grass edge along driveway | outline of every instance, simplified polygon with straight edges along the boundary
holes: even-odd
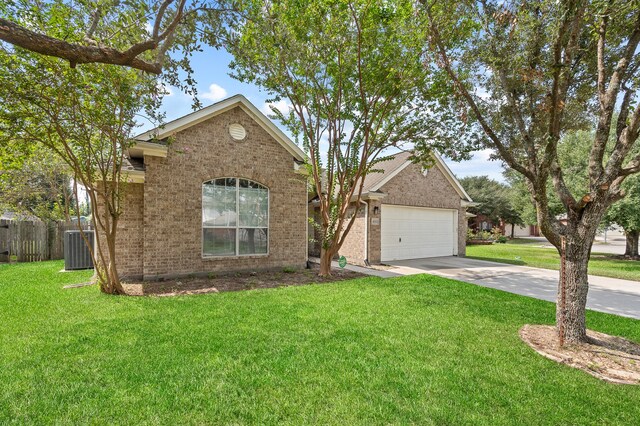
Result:
[[[515,239],[504,244],[482,245],[469,245],[466,249],[466,256],[475,259],[554,270],[559,270],[560,258],[555,248],[541,247],[542,242],[523,239]],[[630,280],[640,281],[640,261],[618,259],[617,255],[593,252],[589,264],[589,274],[599,276]]]
[[[640,387],[610,385],[577,370],[544,359],[520,341],[517,332],[524,323],[553,324],[554,306],[550,303],[429,275],[420,275],[385,280],[372,277],[337,283],[181,297],[118,297],[101,295],[96,287],[62,290],[62,285],[87,280],[88,273],[59,273],[61,262],[0,266],[0,424],[409,424],[634,424],[640,416]],[[640,321],[589,311],[587,320],[590,328],[640,341]]]

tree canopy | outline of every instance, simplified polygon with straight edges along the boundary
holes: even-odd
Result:
[[[356,216],[347,214],[355,206],[356,214],[359,209],[364,179],[367,174],[375,171],[375,164],[387,158],[389,150],[410,149],[414,145],[422,147],[418,160],[430,162],[430,151],[435,148],[455,158],[464,157],[463,147],[474,137],[464,131],[464,126],[451,118],[446,88],[432,68],[425,67],[423,55],[426,38],[424,19],[417,13],[414,2],[402,0],[384,1],[340,0],[282,0],[273,2],[245,1],[239,5],[245,17],[230,36],[229,49],[234,56],[233,74],[238,80],[254,83],[265,89],[276,100],[286,100],[291,108],[283,113],[274,109],[274,115],[282,121],[305,149],[310,159],[309,169],[320,210],[319,228],[324,260],[330,259],[341,246]],[[460,130],[455,138],[444,138],[443,125]],[[328,273],[326,264],[321,273]]]
[[[489,178],[489,176],[470,176],[460,179],[460,183],[465,189],[476,205],[466,209],[473,214],[485,216],[495,223],[499,223],[501,219],[507,223],[518,224],[522,224],[522,220],[512,204],[513,192],[510,186]]]
[[[61,159],[48,150],[44,150],[35,145],[27,146],[20,144],[14,144],[0,136],[0,211],[6,210],[35,217],[43,221],[68,220],[74,205],[71,183],[73,175],[68,165]]]
[[[90,0],[74,1],[64,0],[42,1],[13,0],[0,4],[0,41],[40,54],[65,59],[73,69],[77,64],[102,63],[129,67],[153,74],[160,74],[164,72],[176,77],[178,65],[189,72],[188,56],[194,51],[199,50],[198,41],[204,37],[215,45],[223,11],[216,0],[131,0],[124,2],[113,0]],[[175,61],[168,55],[171,51],[182,50],[181,60]],[[197,22],[206,22],[207,31],[197,26]]]
[[[428,18],[430,31],[429,48],[439,59],[438,63],[446,73],[460,103],[460,116],[470,119],[485,136],[485,142],[506,165],[521,176],[535,206],[537,222],[546,238],[568,259],[566,279],[560,282],[558,300],[567,301],[566,305],[558,305],[557,316],[560,341],[582,342],[586,339],[585,310],[588,287],[587,268],[591,246],[599,225],[608,207],[623,196],[622,184],[627,177],[640,171],[640,156],[632,152],[640,132],[640,110],[636,96],[640,88],[640,1],[573,0],[569,1],[535,0],[502,1],[498,0],[448,2],[423,0],[423,11]],[[569,167],[563,166],[559,160],[562,138],[578,130],[592,131],[589,151]],[[562,220],[551,208],[552,193],[558,199],[564,212]]]
[[[40,55],[21,48],[11,52],[0,48],[0,68],[6,72],[0,73],[0,132],[3,144],[12,146],[14,152],[34,153],[44,159],[54,155],[66,165],[73,175],[74,182],[86,188],[93,209],[92,218],[97,230],[94,257],[102,291],[110,293],[122,293],[115,263],[115,242],[118,220],[121,214],[127,181],[126,171],[123,167],[127,148],[131,145],[138,114],[144,113],[151,118],[159,118],[156,113],[163,91],[158,85],[156,77],[131,68],[100,64],[86,64],[73,70],[61,59]],[[4,155],[0,161],[15,161],[12,157]]]

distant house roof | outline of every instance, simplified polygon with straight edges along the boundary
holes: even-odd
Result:
[[[292,141],[267,117],[247,99],[239,94],[218,102],[141,134],[135,137],[137,143],[128,151],[131,157],[140,157],[144,154],[162,156],[166,156],[167,147],[162,140],[180,131],[195,125],[234,108],[239,107],[252,118],[269,134],[277,141],[297,160],[301,162],[305,160],[305,153]]]
[[[413,163],[410,159],[411,152],[403,152],[395,155],[387,161],[381,162],[373,166],[374,170],[379,170],[379,172],[372,172],[366,176],[363,189],[363,194],[368,193],[374,193],[379,191],[381,187],[407,167]],[[434,167],[438,168],[463,200],[468,202],[472,202],[471,197],[466,192],[457,179],[443,160],[437,153],[433,153],[435,161]]]
[[[29,214],[17,213],[10,211],[4,211],[0,216],[0,220],[21,220],[32,221],[36,221],[40,220],[38,218],[34,216]]]

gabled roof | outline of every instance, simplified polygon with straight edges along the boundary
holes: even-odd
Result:
[[[373,166],[373,170],[380,170],[380,172],[373,172],[366,175],[363,188],[363,193],[378,190],[383,185],[392,177],[394,176],[410,164],[412,163],[408,160],[411,154],[410,152],[402,152],[390,158],[389,160],[378,163]]]
[[[382,186],[392,179],[413,162],[409,159],[412,153],[408,152],[403,152],[394,156],[389,160],[376,164],[373,168],[382,172],[372,173],[366,176],[363,191],[363,193],[374,192],[379,191]],[[434,167],[438,168],[463,200],[471,203],[472,199],[466,192],[444,161],[438,154],[434,152],[433,156],[436,161]]]
[[[238,94],[218,102],[165,124],[162,126],[143,133],[134,138],[139,142],[130,149],[130,153],[134,156],[139,152],[144,154],[146,150],[157,150],[157,155],[162,156],[160,151],[164,151],[166,157],[166,146],[156,142],[188,128],[234,108],[239,107],[252,118],[269,134],[285,148],[296,159],[300,161],[305,161],[305,153],[292,141],[267,117],[257,108],[242,95]]]

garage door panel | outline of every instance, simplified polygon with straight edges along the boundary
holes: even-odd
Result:
[[[456,210],[419,208],[383,205],[381,223],[381,257],[383,261],[440,256],[449,256],[455,254]]]

